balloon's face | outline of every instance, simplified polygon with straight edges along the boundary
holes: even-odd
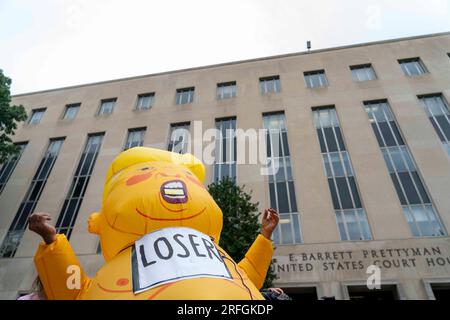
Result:
[[[190,227],[213,237],[219,237],[222,226],[222,212],[201,182],[187,169],[183,166],[165,162],[146,162],[131,166],[119,172],[109,180],[110,189],[104,200],[102,211],[104,217],[103,221],[116,232],[126,234],[128,237],[134,235],[136,239],[148,233],[162,228],[176,226]]]

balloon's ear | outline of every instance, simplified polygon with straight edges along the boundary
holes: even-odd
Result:
[[[88,231],[91,233],[96,234],[100,234],[100,213],[96,212],[95,212],[91,214],[88,220]]]

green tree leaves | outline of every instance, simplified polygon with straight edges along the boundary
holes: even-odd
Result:
[[[23,106],[10,105],[11,101],[10,94],[11,79],[10,79],[4,75],[2,70],[0,68],[0,165],[6,161],[10,156],[16,154],[19,150],[13,143],[10,137],[14,134],[14,130],[18,127],[16,122],[24,121],[27,117],[25,110]]]

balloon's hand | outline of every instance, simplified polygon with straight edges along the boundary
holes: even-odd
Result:
[[[273,232],[276,227],[278,224],[279,220],[279,216],[278,212],[271,208],[265,210],[263,215],[261,227],[261,234],[266,238],[270,240]]]
[[[42,212],[36,212],[29,216],[28,221],[30,230],[38,234],[42,237],[46,244],[50,244],[56,241],[56,231],[55,227],[48,222],[52,219],[51,218],[50,214]]]

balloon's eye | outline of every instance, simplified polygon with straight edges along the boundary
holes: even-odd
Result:
[[[152,167],[144,167],[139,170],[141,171],[146,171],[151,170],[154,168]]]
[[[188,171],[185,171],[186,174],[192,176],[192,173]]]

